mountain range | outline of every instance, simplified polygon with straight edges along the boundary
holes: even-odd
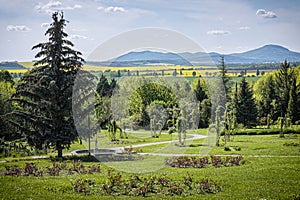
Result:
[[[159,65],[163,64],[170,65],[203,65],[218,64],[220,60],[220,56],[224,56],[225,62],[227,64],[246,64],[269,63],[276,63],[283,62],[285,59],[290,62],[296,62],[300,61],[300,53],[291,51],[284,47],[277,45],[265,45],[265,46],[245,52],[239,53],[225,54],[221,54],[214,52],[207,53],[201,52],[192,53],[188,52],[180,53],[167,53],[151,51],[131,52],[125,54],[109,61],[105,62],[110,64],[112,66],[125,66],[148,65]]]

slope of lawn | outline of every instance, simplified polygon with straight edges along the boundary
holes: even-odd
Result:
[[[288,135],[284,138],[281,138],[277,135],[270,135],[260,136],[255,135],[253,136],[235,136],[232,142],[227,143],[226,146],[232,148],[236,146],[240,147],[241,151],[225,151],[223,146],[215,147],[211,150],[211,154],[238,154],[243,155],[245,161],[244,165],[231,167],[210,167],[197,169],[191,168],[180,168],[164,167],[152,172],[137,174],[142,177],[148,177],[152,175],[161,176],[167,176],[175,180],[181,180],[189,174],[195,179],[201,179],[207,177],[216,181],[221,187],[221,191],[215,194],[198,195],[188,196],[165,196],[158,194],[149,194],[146,199],[241,199],[295,199],[300,197],[300,158],[299,135]],[[107,179],[107,172],[113,162],[109,163],[101,163],[101,172],[97,173],[84,175],[75,173],[71,175],[63,173],[59,176],[53,176],[45,175],[42,177],[22,176],[18,177],[0,175],[0,199],[99,199],[142,199],[142,197],[120,196],[100,196],[96,193],[87,195],[75,192],[72,187],[72,183],[79,178],[86,178],[95,180],[96,185],[100,187]],[[15,158],[15,161],[0,163],[0,170],[5,170],[4,165],[16,165],[24,167],[26,162],[35,162],[38,167],[52,166],[50,159],[44,159],[28,161],[18,161],[19,158]],[[134,168],[134,162],[130,161],[122,161],[123,167]],[[124,180],[134,173],[121,172]],[[197,147],[188,147],[187,152],[196,152]],[[85,166],[89,166],[99,162],[82,162]],[[148,147],[143,147],[145,152]],[[267,155],[273,157],[265,157]]]

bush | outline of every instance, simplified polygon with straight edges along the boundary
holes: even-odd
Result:
[[[170,196],[177,195],[184,195],[184,196],[196,194],[201,194],[214,193],[219,192],[221,187],[215,182],[209,179],[205,178],[201,180],[194,180],[192,176],[189,174],[180,181],[173,180],[163,175],[162,177],[152,176],[146,177],[132,176],[128,179],[123,179],[122,175],[119,173],[108,171],[108,179],[101,187],[103,195],[117,195],[140,196],[145,197],[149,194],[153,194],[170,195]]]
[[[92,188],[95,184],[95,181],[94,180],[86,179],[80,179],[76,180],[73,184],[72,182],[72,186],[73,190],[79,193],[83,193],[87,195],[87,194],[91,194]]]
[[[65,162],[52,162],[52,166],[50,166],[43,168],[38,168],[35,163],[26,163],[24,168],[17,166],[9,166],[5,165],[6,171],[5,169],[2,173],[5,175],[16,176],[22,176],[20,175],[27,176],[31,176],[29,175],[36,176],[43,176],[45,172],[45,171],[51,176],[59,176],[62,171],[66,174],[71,175],[75,173],[76,172],[79,174],[87,174],[87,173],[91,174],[96,173],[100,173],[100,164],[96,165],[93,165],[86,167],[80,162],[82,161],[73,161],[70,166]]]
[[[196,158],[198,157],[194,157],[180,156],[182,157],[177,157],[167,158],[165,161],[165,165],[167,166],[179,168],[189,168],[187,167],[196,168],[202,168],[210,166],[210,165],[214,167],[229,166],[236,166],[241,165],[241,162],[243,158],[242,156],[227,156],[223,158],[219,156],[211,156],[210,159],[210,163],[208,157],[202,157]]]

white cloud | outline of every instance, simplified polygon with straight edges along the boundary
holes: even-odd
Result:
[[[14,31],[27,32],[31,30],[30,28],[24,25],[15,25],[17,26],[12,25],[8,25],[6,29],[8,31]]]
[[[239,30],[249,30],[251,28],[247,26],[242,26],[244,27],[239,27]]]
[[[116,6],[114,7],[115,6],[103,7],[101,6],[96,9],[101,10],[107,13],[112,12],[127,12],[127,10],[125,8]]]
[[[222,30],[211,30],[206,33],[209,35],[226,35],[230,34],[230,31]]]
[[[267,11],[263,9],[258,9],[256,13],[256,15],[264,18],[276,18],[277,17],[275,13],[271,11]]]
[[[81,7],[83,6],[76,4],[73,6],[68,6],[64,7],[61,1],[52,0],[45,4],[45,3],[40,2],[34,7],[35,9],[36,10],[41,13],[52,13],[58,10],[71,10],[83,8]]]
[[[76,9],[82,8],[82,6],[77,4],[73,6],[74,9],[78,8]]]
[[[42,23],[41,26],[41,27],[45,28],[43,27],[49,27],[50,25],[50,23]]]
[[[76,34],[72,35],[69,37],[72,39],[89,39],[85,36],[79,35],[74,35]]]

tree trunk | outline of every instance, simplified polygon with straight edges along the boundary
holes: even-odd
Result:
[[[63,149],[60,143],[57,143],[56,147],[57,149],[58,155],[56,155],[60,158],[64,157],[63,156],[62,151]]]

